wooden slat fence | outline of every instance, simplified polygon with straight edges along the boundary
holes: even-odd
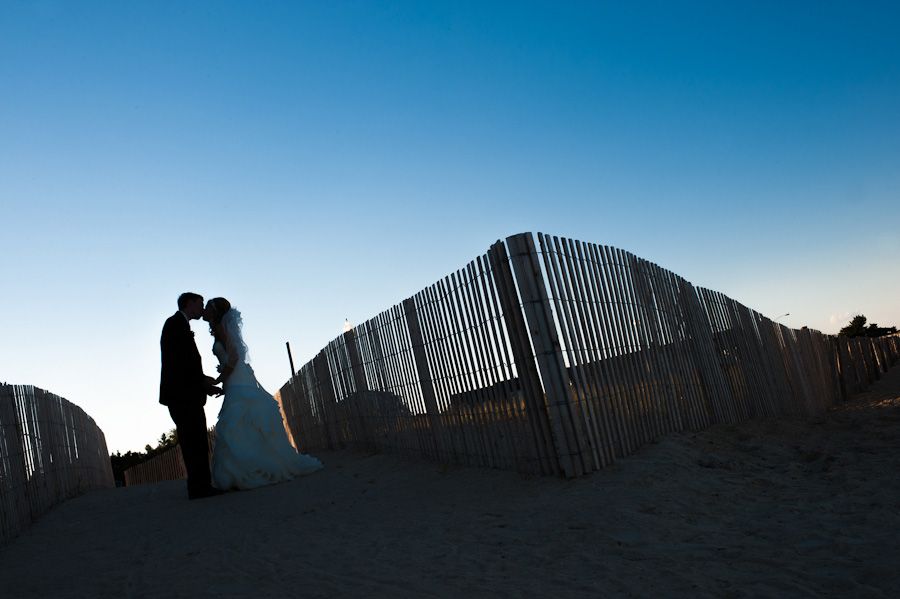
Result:
[[[304,367],[279,392],[292,435],[298,447],[376,451],[455,463],[536,472],[557,472],[559,468],[539,377],[523,323],[510,264],[501,243],[459,271],[337,338]],[[508,319],[516,324],[511,330]]]
[[[900,338],[850,339],[782,326],[718,292],[694,287],[681,277],[619,249],[527,232],[499,242],[465,267],[334,340],[287,382],[279,393],[293,441],[303,452],[344,448],[364,452],[382,452],[450,463],[511,469],[531,473],[577,476],[603,467],[664,433],[762,417],[818,414],[865,389],[900,359]]]
[[[507,469],[533,474],[578,476],[606,466],[665,433],[754,418],[812,415],[823,411],[864,390],[900,359],[900,337],[850,339],[782,326],[717,292],[695,287],[681,277],[619,249],[526,232],[495,243],[488,252],[433,285],[336,338],[296,372],[277,394],[292,441],[302,453],[340,449],[394,454],[447,463]]]
[[[66,499],[94,489],[115,487],[113,475],[104,433],[81,408],[58,396],[35,387],[0,384],[0,543],[8,541],[29,527],[39,516]]]
[[[146,461],[124,471],[125,485],[127,486],[187,478],[180,447],[176,446],[155,456]],[[215,430],[211,427],[208,431],[208,445],[210,456],[215,443]]]

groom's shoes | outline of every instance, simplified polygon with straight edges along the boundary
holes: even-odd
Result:
[[[205,498],[224,494],[224,491],[218,489],[210,486],[210,487],[189,492],[189,499],[191,500]]]

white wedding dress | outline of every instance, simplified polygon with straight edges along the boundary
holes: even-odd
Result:
[[[220,489],[249,489],[289,480],[299,475],[310,474],[324,467],[318,459],[297,452],[289,442],[277,402],[258,382],[247,360],[247,349],[242,339],[240,313],[232,307],[222,320],[229,337],[228,348],[219,341],[214,342],[213,351],[220,362],[220,369],[230,362],[235,368],[224,382],[223,387],[225,395],[215,428],[216,440],[210,467],[213,485]]]

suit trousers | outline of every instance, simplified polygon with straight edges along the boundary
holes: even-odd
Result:
[[[176,427],[179,443],[188,478],[187,483],[189,495],[207,489],[211,486],[211,478],[209,464],[209,449],[205,413],[202,406],[169,406],[169,412]]]

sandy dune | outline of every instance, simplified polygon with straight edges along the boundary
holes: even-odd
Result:
[[[814,419],[752,422],[666,436],[608,469],[579,480],[526,477],[510,472],[449,468],[382,455],[364,457],[346,453],[319,453],[326,470],[285,484],[189,503],[182,481],[95,492],[64,503],[0,551],[0,597],[466,597],[842,597],[897,597],[900,587],[900,368],[895,368],[869,392],[844,407]]]

